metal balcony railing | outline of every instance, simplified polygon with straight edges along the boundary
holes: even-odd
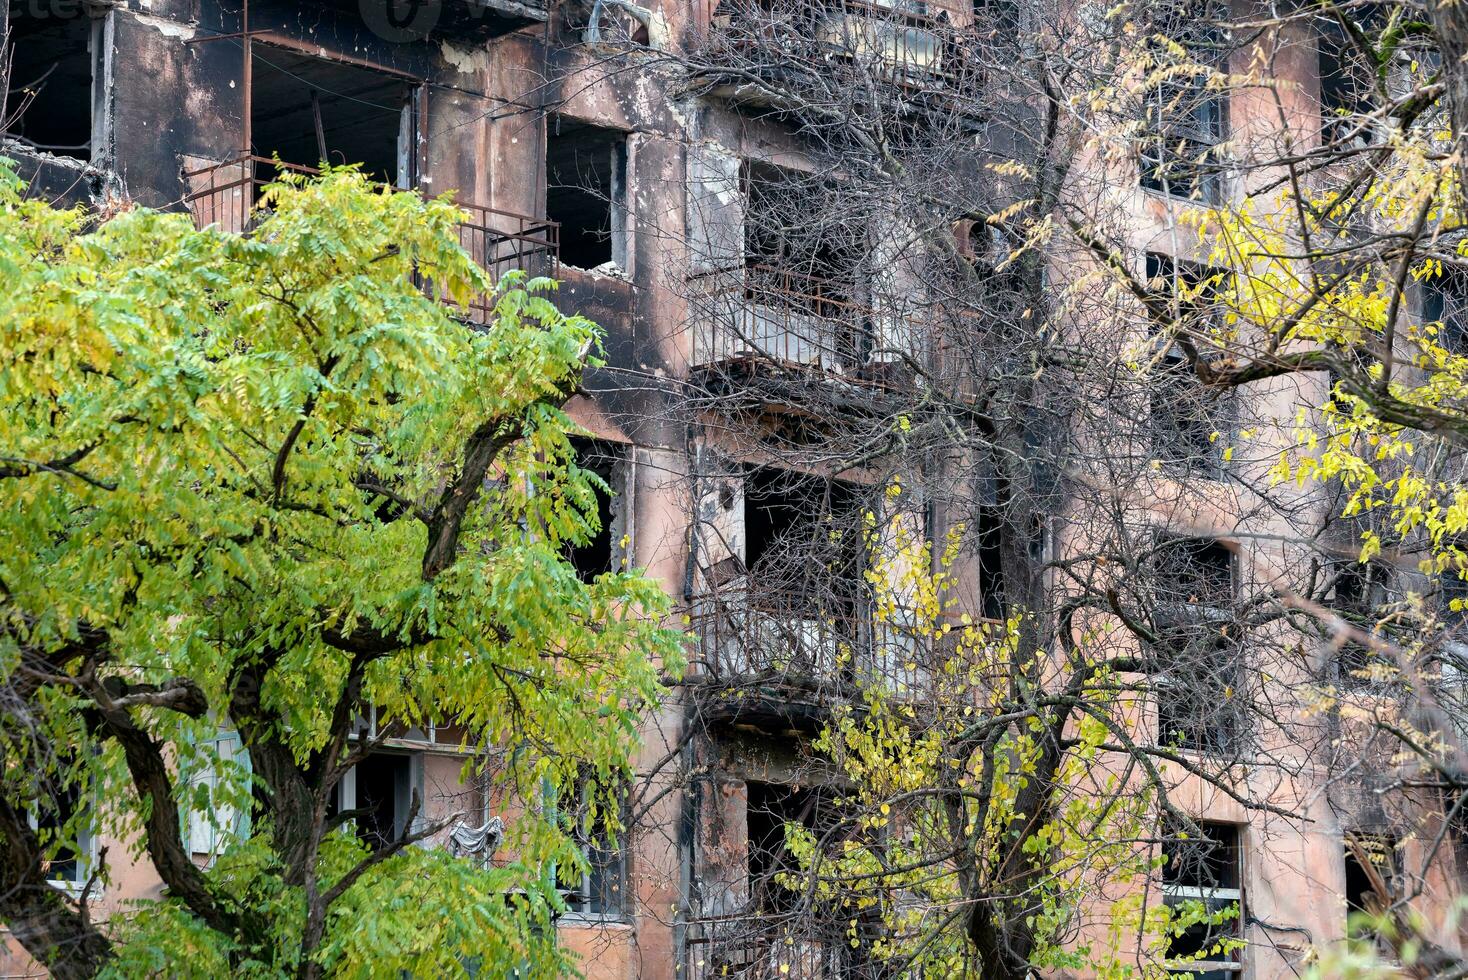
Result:
[[[695,369],[737,362],[759,362],[783,370],[818,371],[860,384],[887,387],[898,381],[885,363],[894,348],[910,355],[920,350],[921,325],[912,314],[897,310],[881,310],[856,295],[857,287],[765,264],[751,263],[738,267],[697,274],[691,278],[692,349],[690,363]]]
[[[778,935],[779,931],[767,927],[759,931],[768,934],[755,938],[744,938],[711,945],[707,953],[695,946],[700,953],[691,976],[713,978],[737,978],[741,980],[836,980],[850,975],[848,962],[840,943],[827,943]]]
[[[559,226],[557,222],[471,203],[455,202],[467,215],[458,227],[459,243],[495,282],[511,269],[522,269],[530,275],[556,275],[559,251]],[[318,174],[316,169],[251,155],[246,155],[208,167],[184,173],[188,192],[184,199],[200,229],[213,224],[229,232],[244,233],[252,230],[260,215],[257,206],[262,187],[283,173]],[[465,312],[466,319],[478,323],[487,322],[494,298],[487,294],[472,297]]]
[[[852,679],[866,633],[862,619],[852,612],[824,610],[798,596],[710,596],[700,601],[691,618],[704,670],[717,677],[768,675],[807,681],[836,681]]]
[[[870,72],[909,93],[926,91],[969,92],[982,82],[981,63],[968,49],[981,40],[975,32],[933,15],[924,3],[845,0],[793,5],[772,4],[766,0],[740,0],[715,19],[709,39],[712,55],[720,53],[741,63],[746,70],[758,70],[762,62],[771,69],[791,59],[836,59],[847,63],[860,62]]]

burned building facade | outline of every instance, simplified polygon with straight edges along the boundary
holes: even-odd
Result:
[[[1063,248],[1023,248],[1039,215],[1084,205],[1111,216],[1117,251],[1140,279],[1197,303],[1216,274],[1178,213],[1245,191],[1244,143],[1226,167],[1211,147],[1278,113],[1257,88],[1225,97],[1174,72],[1165,92],[1137,92],[1137,115],[1162,131],[1119,162],[1052,117],[1022,69],[1036,11],[1001,2],[562,0],[329,0],[24,0],[9,7],[4,152],[37,194],[106,211],[134,202],[244,233],[262,186],[280,175],[351,163],[387,186],[450,196],[465,210],[460,243],[495,275],[516,268],[561,280],[557,302],[604,327],[606,354],[570,407],[587,432],[582,459],[607,485],[599,536],[567,556],[584,577],[636,566],[663,583],[688,623],[690,668],[646,726],[618,844],[588,839],[589,871],[568,882],[559,933],[592,978],[903,976],[870,955],[881,917],[828,907],[792,885],[788,825],[839,845],[850,778],[812,745],[825,724],[875,684],[920,707],[952,653],[950,631],[921,623],[915,593],[951,547],[944,619],[996,629],[1017,609],[1048,611],[1014,623],[1022,645],[1059,649],[1054,621],[1085,590],[1146,612],[1155,651],[1135,658],[1138,733],[1221,768],[1262,760],[1249,800],[1180,769],[1175,801],[1206,829],[1196,862],[1165,851],[1151,901],[1234,903],[1230,926],[1247,945],[1193,967],[1207,978],[1294,976],[1312,948],[1346,939],[1348,909],[1365,907],[1372,855],[1405,863],[1425,845],[1369,799],[1369,780],[1338,786],[1330,767],[1355,749],[1288,706],[1325,671],[1364,672],[1314,636],[1306,652],[1277,625],[1239,634],[1268,578],[1309,565],[1300,548],[1263,544],[1300,533],[1233,492],[1229,466],[1262,483],[1259,464],[1225,459],[1224,447],[1246,414],[1292,419],[1301,393],[1270,388],[1224,405],[1164,352],[1140,392],[1096,394],[1111,378],[1099,369],[1072,386],[1049,383],[1057,350],[1119,364],[1134,337],[1111,294],[1069,295],[1095,264]],[[403,832],[415,791],[434,814],[466,814],[434,844],[492,860],[497,801],[462,776],[464,751],[447,720],[394,740],[342,782],[338,806],[372,810],[358,830],[381,839]],[[1322,106],[1348,97],[1321,83],[1321,41],[1297,24],[1264,39],[1290,126],[1308,143],[1322,131]],[[155,874],[115,847],[100,902],[111,911],[160,894]],[[197,860],[208,861],[247,815],[220,813],[188,825]],[[1283,680],[1257,695],[1275,708],[1268,731],[1221,704],[1264,676]],[[80,888],[94,876],[98,840],[55,865],[58,888]],[[1361,606],[1380,583],[1341,576],[1331,597]],[[1442,872],[1430,915],[1456,946],[1445,912],[1457,886]],[[1246,64],[1252,50],[1204,39],[1215,57]],[[0,972],[24,976],[31,965],[12,941]],[[1057,4],[1048,33],[1065,34],[1074,5]],[[1185,957],[1210,943],[1182,935],[1170,951]],[[1104,934],[1104,923],[1084,921],[1075,941]],[[1290,523],[1320,516],[1292,498]],[[1078,460],[1108,461],[1078,476]]]

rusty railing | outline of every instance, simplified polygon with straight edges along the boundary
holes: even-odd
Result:
[[[459,243],[495,282],[506,272],[519,268],[531,275],[553,276],[558,272],[559,225],[552,221],[472,203],[455,202],[468,216],[458,227]],[[260,216],[257,207],[261,189],[284,172],[316,175],[320,170],[252,155],[244,155],[206,168],[185,172],[184,179],[188,189],[184,200],[200,229],[214,224],[229,232],[242,233],[250,231]],[[486,322],[494,299],[486,294],[472,297],[464,313],[472,322]]]
[[[778,675],[808,681],[851,680],[866,638],[863,620],[853,612],[824,610],[796,595],[753,596],[742,593],[732,596],[709,596],[700,601],[691,618],[691,629],[697,637],[703,669],[715,676]]]
[[[913,378],[902,362],[905,357],[923,358],[928,326],[920,314],[910,309],[885,309],[858,294],[867,289],[764,264],[752,263],[695,275],[690,278],[691,332],[690,366],[697,368],[744,365],[746,369],[759,365],[790,373],[818,372],[876,390],[909,388]]]
[[[759,358],[785,368],[810,368],[851,377],[866,361],[876,314],[835,283],[781,268],[753,264],[692,277],[694,326],[691,362],[696,366]]]
[[[971,89],[981,76],[968,49],[982,39],[973,32],[911,5],[866,3],[855,0],[836,0],[810,8],[780,6],[764,0],[742,0],[714,21],[710,39],[711,55],[721,53],[757,63],[767,56],[774,61],[791,57],[832,58],[847,62],[860,61],[888,82],[912,93],[936,87],[948,90]]]
[[[961,631],[959,614],[948,615],[955,628],[945,635],[932,626],[922,627],[916,614],[899,607],[890,609],[885,621],[878,622],[856,601],[845,608],[819,605],[794,593],[785,595],[765,589],[758,595],[741,588],[696,599],[691,611],[689,629],[697,639],[697,668],[715,679],[737,679],[743,677],[780,677],[801,683],[874,684],[899,695],[928,691],[941,664],[953,656]],[[1002,629],[1001,621],[971,616],[966,622]]]

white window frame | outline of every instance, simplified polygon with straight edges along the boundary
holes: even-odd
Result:
[[[628,830],[625,826],[618,835],[615,847],[616,901],[613,908],[597,910],[589,908],[596,893],[593,887],[593,872],[590,866],[582,870],[575,886],[562,889],[568,907],[561,920],[569,925],[623,923],[628,921]],[[591,783],[582,781],[576,787],[579,814],[591,789]],[[579,826],[576,832],[579,839],[581,833]]]
[[[1235,872],[1239,884],[1237,888],[1203,887],[1162,883],[1163,904],[1193,900],[1201,901],[1212,911],[1218,906],[1235,903],[1239,912],[1234,921],[1237,938],[1245,941],[1246,925],[1246,907],[1243,888],[1245,868],[1244,854],[1245,842],[1245,829],[1243,825],[1218,822],[1218,826],[1232,827],[1235,835]],[[1189,962],[1167,961],[1165,967],[1169,974],[1196,974],[1212,971],[1221,971],[1243,977],[1245,970],[1242,948],[1234,954],[1235,958],[1228,960],[1197,960]]]
[[[424,826],[426,803],[424,787],[424,751],[417,749],[376,751],[369,758],[387,756],[404,757],[409,760],[408,796],[405,800],[395,801],[395,808],[401,802],[400,812],[406,815],[411,804],[412,795],[415,790],[420,800],[420,808],[412,824],[397,833],[414,833]],[[357,809],[357,764],[343,774],[336,788],[338,813]],[[355,830],[356,822],[354,817],[350,822]]]
[[[72,879],[47,877],[48,883],[74,900],[80,898],[84,889],[97,868],[99,851],[97,835],[92,819],[87,819],[80,831],[77,842],[76,873]],[[26,811],[27,821],[32,831],[39,831],[40,827],[37,813],[33,808]],[[83,808],[95,814],[95,808],[86,794],[78,799],[78,808]],[[101,880],[88,897],[95,899],[102,893]]]

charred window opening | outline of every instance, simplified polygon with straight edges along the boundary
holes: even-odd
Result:
[[[1002,515],[998,507],[982,506],[978,509],[978,525],[977,538],[979,586],[983,617],[1002,621],[1005,614],[1005,589],[1001,553]]]
[[[1158,365],[1149,394],[1153,449],[1159,461],[1174,471],[1213,477],[1219,475],[1222,467],[1222,433],[1227,431],[1228,403],[1202,385],[1179,346],[1169,345]],[[1218,315],[1216,298],[1222,274],[1206,267],[1179,262],[1163,254],[1147,253],[1146,274],[1151,289],[1178,298],[1180,318],[1192,329],[1207,331]]]
[[[603,486],[593,486],[596,502],[597,529],[589,540],[580,545],[568,545],[565,550],[566,558],[575,568],[581,580],[589,583],[600,575],[618,570],[623,549],[621,543],[628,532],[621,491],[625,483],[626,451],[617,444],[603,441],[577,438],[572,440],[577,466],[592,473]]]
[[[1155,584],[1158,605],[1224,606],[1231,602],[1234,596],[1233,557],[1228,545],[1212,538],[1178,537],[1159,538],[1154,558]]]
[[[797,873],[800,866],[787,847],[786,824],[797,825],[818,835],[833,824],[832,808],[825,794],[819,788],[798,788],[786,785],[752,781],[746,784],[747,792],[746,824],[748,845],[747,858],[750,904],[752,911],[768,913],[788,913],[800,906],[802,894],[776,881],[779,875]]]
[[[553,115],[547,123],[545,217],[560,224],[560,259],[567,264],[589,270],[610,263],[625,269],[627,265],[627,142],[625,133]]]
[[[1201,835],[1173,833],[1163,845],[1162,889],[1165,903],[1178,914],[1199,904],[1215,921],[1202,921],[1167,939],[1166,955],[1171,973],[1190,974],[1197,980],[1233,980],[1243,971],[1239,950],[1229,947],[1243,938],[1244,908],[1240,827],[1231,824],[1201,823]]]
[[[1390,602],[1391,569],[1387,564],[1375,561],[1364,563],[1350,561],[1336,564],[1331,606],[1349,625],[1364,633],[1375,634]],[[1382,686],[1381,678],[1394,667],[1391,658],[1376,651],[1370,645],[1348,638],[1341,646],[1336,659],[1337,683],[1344,688],[1356,690]]]
[[[377,752],[364,759],[345,775],[338,785],[332,814],[353,812],[357,834],[369,847],[378,848],[397,840],[410,831],[409,817],[415,793],[421,798],[422,760],[413,754]]]
[[[314,168],[323,163],[360,165],[362,172],[375,181],[409,188],[416,179],[417,135],[416,86],[402,76],[320,57],[315,57],[261,43],[252,44],[251,153],[264,158],[278,156],[284,164]]]
[[[1195,751],[1219,754],[1237,751],[1243,748],[1245,691],[1242,644],[1229,607],[1234,597],[1232,554],[1224,544],[1207,538],[1162,538],[1153,553],[1151,570],[1154,607],[1151,619],[1156,638],[1153,683],[1157,708],[1158,743]]]
[[[1422,318],[1424,322],[1441,324],[1436,337],[1437,344],[1449,352],[1460,356],[1468,355],[1468,270],[1444,267],[1442,274],[1422,280]]]
[[[8,26],[10,73],[3,118],[5,134],[43,151],[87,161],[100,156],[95,134],[102,130],[97,115],[106,105],[97,88],[102,84],[102,73],[97,70],[103,45],[104,17],[89,16],[86,7],[76,4],[72,17],[38,11],[37,5],[11,5]]]
[[[976,29],[989,40],[997,44],[1015,46],[1023,22],[1021,9],[1017,0],[973,0],[973,11]]]
[[[772,468],[755,468],[747,476],[745,494],[746,563],[758,604],[800,615],[833,615],[848,622],[856,614],[865,565],[861,516],[863,495],[855,484]]]
[[[1155,42],[1151,43],[1156,61],[1148,90],[1143,93],[1144,131],[1141,156],[1141,187],[1170,195],[1215,204],[1222,199],[1222,160],[1217,148],[1224,138],[1227,104],[1223,91],[1209,86],[1213,68],[1225,64],[1227,33],[1210,24],[1222,11],[1180,4],[1171,16],[1163,16],[1158,32],[1178,42],[1186,51],[1186,59],[1179,62],[1170,48]]]
[[[1344,844],[1346,923],[1346,935],[1352,942],[1367,945],[1382,944],[1383,951],[1391,952],[1373,921],[1390,902],[1395,878],[1395,845],[1387,835],[1366,833],[1347,833]],[[1378,885],[1385,894],[1378,895]]]
[[[744,241],[746,297],[754,303],[807,315],[836,325],[834,334],[820,341],[831,349],[819,353],[841,363],[864,365],[870,351],[872,326],[861,298],[861,257],[866,247],[864,224],[852,218],[848,204],[838,203],[839,191],[827,177],[748,160],[740,167],[740,184],[745,202]]]

